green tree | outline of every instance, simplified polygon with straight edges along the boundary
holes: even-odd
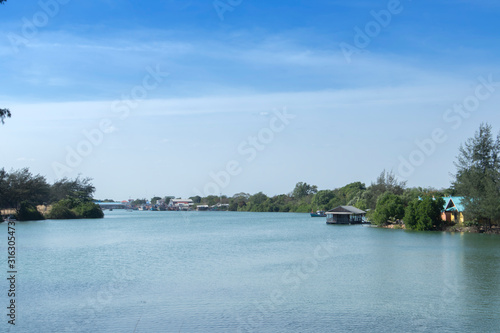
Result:
[[[396,195],[402,195],[406,186],[406,181],[399,181],[396,176],[392,171],[388,172],[384,169],[378,177],[375,183],[372,183],[370,187],[363,193],[362,198],[369,209],[376,209],[378,198],[387,192],[392,193]]]
[[[482,124],[474,137],[468,139],[464,144],[460,146],[459,154],[455,163],[457,170],[454,186],[458,193],[464,197],[462,201],[465,211],[466,218],[477,222],[484,223],[487,228],[491,228],[491,223],[500,221],[500,133],[495,140],[492,134],[492,125]]]
[[[426,196],[421,199],[415,199],[409,203],[405,211],[404,222],[407,229],[410,230],[422,231],[440,229],[442,224],[441,212],[445,204],[444,198],[440,197],[436,199],[430,196]]]
[[[41,213],[37,210],[36,206],[26,201],[22,201],[24,202],[21,202],[17,211],[17,219],[20,221],[33,221],[44,220],[45,218],[42,213]]]
[[[293,197],[297,199],[300,199],[310,195],[317,194],[318,190],[316,185],[310,185],[306,183],[302,182],[298,182],[300,183],[297,183],[292,193]]]
[[[7,207],[8,205],[8,192],[9,188],[8,181],[8,174],[3,168],[1,169],[0,170],[0,207]]]
[[[231,199],[228,209],[230,211],[238,211],[238,203],[236,201],[232,200]]]
[[[268,198],[262,191],[251,196],[249,200],[251,204],[255,205],[259,205],[265,202]]]
[[[244,210],[250,197],[250,194],[241,192],[236,194],[230,199],[231,209],[231,210]],[[233,204],[236,204],[236,209],[235,209],[235,205]]]
[[[386,224],[389,220],[390,221],[394,222],[403,218],[405,213],[404,205],[403,201],[401,197],[391,192],[387,192],[381,196],[377,202],[376,209],[372,215],[371,219],[375,224],[380,225]]]
[[[143,199],[136,199],[130,203],[134,206],[141,206],[146,204],[147,201],[144,197]]]
[[[427,188],[418,187],[409,188],[405,189],[404,194],[402,195],[405,205],[407,205],[414,200],[426,196],[436,197],[453,196],[454,192],[447,189],[438,190],[431,187]]]
[[[163,198],[159,197],[156,196],[151,199],[151,203],[152,205],[156,205],[158,201],[162,199]]]
[[[188,198],[194,201],[192,202],[195,204],[200,204],[202,199],[200,196],[195,196],[193,197]]]
[[[312,202],[312,203],[314,207],[317,207],[317,209],[321,209],[325,210],[329,208],[330,208],[329,204],[331,200],[335,197],[335,192],[331,190],[322,190],[318,192],[314,195]],[[336,207],[332,207],[331,206],[332,209]]]
[[[220,201],[220,196],[210,195],[206,197],[201,200],[206,204],[210,206],[214,206],[215,205]]]
[[[76,179],[72,180],[73,179],[64,178],[55,182],[50,189],[50,202],[57,202],[64,199],[69,198],[78,199],[84,201],[93,199],[93,193],[95,192],[95,188],[91,182],[93,180],[90,178],[85,178],[81,179],[79,175]]]
[[[272,199],[274,199],[274,203],[279,207],[279,211],[282,212],[289,212],[291,209],[291,203],[293,199],[288,195],[286,194],[283,194],[276,196]]]
[[[361,199],[362,195],[366,189],[366,187],[364,183],[358,182],[354,182],[343,187],[338,190],[338,195],[341,200],[343,205],[353,205]]]
[[[2,200],[5,208],[19,208],[20,203],[25,201],[34,205],[39,205],[49,201],[50,186],[42,175],[33,175],[27,167],[10,173],[7,175],[4,171],[0,177],[4,177],[2,182],[6,182],[2,185],[4,193],[0,195],[5,198]]]

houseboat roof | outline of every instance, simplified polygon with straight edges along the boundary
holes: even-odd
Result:
[[[351,206],[339,206],[325,213],[328,215],[359,215],[366,214],[366,212],[355,207]]]

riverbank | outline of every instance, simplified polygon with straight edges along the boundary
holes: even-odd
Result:
[[[484,227],[474,226],[467,227],[465,226],[454,225],[452,226],[448,226],[444,227],[441,231],[453,233],[457,232],[460,233],[477,233],[492,234],[496,234],[500,235],[500,226],[495,225],[490,229],[485,229]],[[387,224],[389,225],[380,226],[378,227],[389,229],[399,229],[406,230],[405,224]]]
[[[482,227],[474,226],[469,227],[461,226],[450,226],[444,229],[444,231],[449,232],[472,233],[497,234],[500,235],[500,227],[498,226],[494,226],[493,225],[491,229],[486,229]]]

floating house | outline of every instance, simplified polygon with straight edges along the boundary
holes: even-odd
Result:
[[[464,214],[464,207],[462,203],[463,197],[444,197],[445,202],[445,206],[443,207],[442,214],[442,220],[448,222],[453,222],[457,224],[461,224],[465,221]]]
[[[197,211],[208,211],[210,208],[210,206],[208,205],[198,205],[197,207]]]
[[[366,212],[355,207],[351,206],[340,206],[326,212],[327,218],[327,224],[360,224],[365,222]]]

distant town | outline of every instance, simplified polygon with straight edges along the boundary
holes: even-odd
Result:
[[[192,210],[201,211],[225,211],[229,210],[229,203],[222,203],[223,199],[227,199],[227,197],[220,197],[220,201],[215,204],[210,205],[208,204],[201,204],[201,197],[198,201],[196,197],[193,199],[185,199],[170,197],[163,198],[154,198],[150,201],[145,199],[141,200],[134,200],[130,199],[119,202],[115,202],[110,200],[100,201],[94,202],[104,210],[123,209],[127,210],[150,211],[194,211]]]

